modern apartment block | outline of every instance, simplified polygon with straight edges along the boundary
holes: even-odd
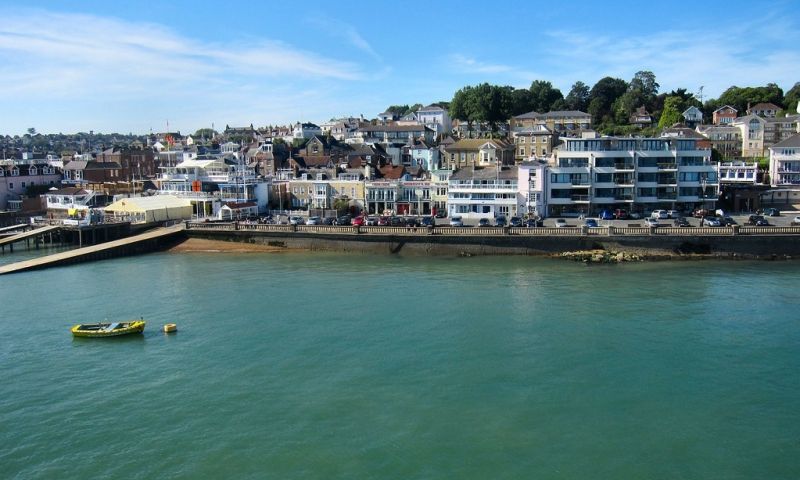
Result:
[[[572,215],[594,215],[603,210],[622,209],[631,212],[645,212],[655,209],[691,210],[703,206],[709,208],[715,204],[719,189],[718,164],[711,162],[711,149],[698,147],[698,138],[637,138],[603,137],[599,138],[567,138],[556,154],[549,171],[547,207],[549,216]]]
[[[796,185],[800,185],[800,134],[797,134],[776,144],[769,148],[770,156],[769,170],[770,174],[770,182],[773,187]]]

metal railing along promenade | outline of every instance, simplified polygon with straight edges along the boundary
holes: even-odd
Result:
[[[711,237],[744,235],[751,236],[800,235],[800,226],[741,226],[715,227],[652,227],[630,226],[626,227],[606,226],[592,228],[583,226],[573,227],[463,227],[441,226],[426,227],[390,226],[344,226],[263,224],[236,222],[186,222],[186,231],[232,231],[278,233],[287,233],[381,235],[425,236],[430,235],[455,236],[505,236],[509,235],[522,236],[600,236],[604,237],[623,236],[650,236]]]

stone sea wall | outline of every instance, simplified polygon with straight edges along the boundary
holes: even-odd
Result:
[[[646,259],[691,258],[759,258],[768,259],[800,257],[800,235],[680,236],[581,236],[449,235],[425,235],[413,236],[372,234],[368,235],[339,233],[267,232],[192,229],[186,232],[189,237],[264,245],[284,249],[299,249],[313,251],[329,251],[362,254],[437,255],[552,255],[566,252],[601,251],[623,253],[626,258]]]

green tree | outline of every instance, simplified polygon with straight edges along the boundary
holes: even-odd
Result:
[[[658,125],[659,129],[667,128],[681,121],[682,117],[682,112],[684,111],[683,104],[684,100],[678,96],[668,96],[664,102],[664,105]]]
[[[404,116],[409,109],[410,109],[409,105],[405,104],[406,105],[392,105],[387,108],[386,111],[398,117]]]
[[[568,110],[587,111],[591,97],[590,96],[590,90],[588,86],[580,81],[578,81],[573,84],[569,93],[565,98]]]
[[[471,132],[472,128],[474,103],[473,100],[473,86],[466,86],[456,91],[449,105],[449,114],[451,118],[467,122],[468,132]]]
[[[590,99],[588,109],[595,122],[599,124],[611,121],[612,111],[612,106],[617,99],[626,92],[628,85],[624,80],[618,78],[604,77],[597,82],[592,88],[590,92]]]
[[[215,136],[219,133],[214,130],[210,128],[202,128],[197,130],[194,134],[195,139],[196,138],[200,138],[211,139],[215,137]]]
[[[514,89],[511,93],[512,104],[511,111],[511,116],[515,116],[535,110],[534,105],[534,98],[532,92],[528,89]]]
[[[31,136],[35,135],[37,133],[35,128],[31,127],[27,129],[27,133]]]
[[[754,105],[758,103],[772,103],[779,107],[785,106],[783,92],[781,88],[775,83],[770,83],[762,87],[740,87],[734,86],[730,87],[722,93],[718,99],[707,102],[707,109],[712,107],[716,108],[723,105],[728,105],[732,106],[738,110],[740,115],[744,115],[749,104]]]
[[[550,112],[554,103],[559,99],[563,99],[563,95],[559,89],[553,87],[550,81],[536,80],[532,82],[530,89],[533,99],[533,110],[542,113]]]
[[[798,101],[800,101],[800,82],[796,82],[790,90],[787,91],[784,97],[783,102],[783,106],[785,110],[789,113],[798,113]]]

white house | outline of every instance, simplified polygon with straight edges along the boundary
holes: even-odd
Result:
[[[500,215],[511,216],[517,216],[518,204],[517,200],[519,175],[517,166],[478,167],[471,166],[457,169],[450,177],[448,184],[448,212],[450,216],[461,216],[467,219],[495,218]]]
[[[682,115],[684,119],[684,123],[691,128],[693,128],[702,123],[703,118],[703,114],[696,106],[691,106],[685,110]]]
[[[779,186],[796,185],[800,185],[800,134],[795,135],[776,144],[769,148],[770,156],[769,170],[770,174],[770,182],[773,187]]]
[[[519,215],[525,214],[533,216],[545,216],[547,213],[547,179],[548,166],[546,161],[533,159],[521,162],[518,166],[518,180],[517,213]]]
[[[438,105],[433,104],[420,109],[416,113],[416,119],[419,123],[428,127],[438,135],[450,132],[452,127],[451,119],[450,119],[448,111]]]

